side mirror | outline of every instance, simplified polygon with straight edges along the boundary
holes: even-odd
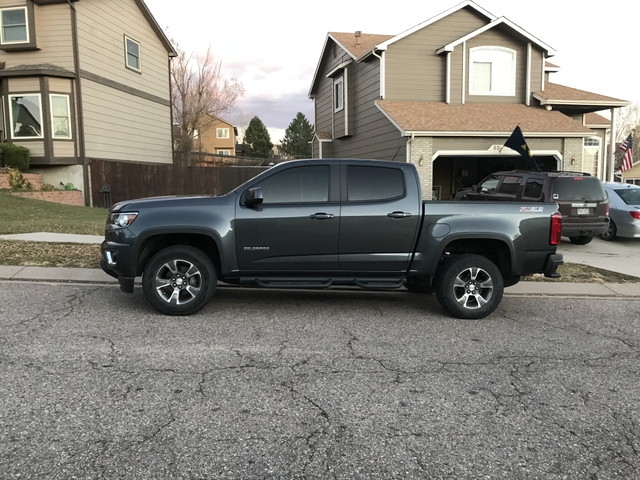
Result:
[[[471,186],[472,190],[472,191],[477,192],[478,192],[478,186],[479,185],[475,184]]]
[[[257,205],[262,204],[263,200],[263,195],[261,187],[252,187],[247,190],[243,195],[243,201],[246,206],[251,208]]]

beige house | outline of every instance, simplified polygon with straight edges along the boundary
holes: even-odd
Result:
[[[56,185],[70,182],[83,191],[88,203],[89,165],[91,159],[172,163],[171,102],[169,72],[170,59],[176,52],[142,0],[0,0],[0,59],[1,131],[2,140],[29,148],[32,168],[43,174],[44,181]]]
[[[314,100],[316,132],[313,143],[313,157],[355,157],[414,162],[420,173],[423,191],[432,193],[433,198],[450,199],[458,189],[470,186],[492,171],[529,167],[526,161],[510,148],[501,148],[516,126],[520,126],[537,163],[544,170],[579,170],[604,178],[610,170],[606,170],[605,140],[610,126],[608,120],[594,112],[626,106],[626,101],[553,83],[549,77],[560,68],[546,60],[556,54],[553,48],[504,17],[496,17],[472,1],[466,1],[398,35],[330,32],[327,36],[308,95]]]
[[[194,139],[194,149],[200,152],[209,153],[220,155],[232,156],[236,156],[236,148],[237,128],[229,122],[211,115],[207,115],[198,132],[197,138]]]

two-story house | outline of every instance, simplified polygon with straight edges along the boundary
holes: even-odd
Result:
[[[194,149],[200,152],[212,153],[217,155],[236,156],[236,139],[238,134],[237,129],[234,125],[220,118],[207,114],[198,131],[198,136],[194,140]]]
[[[44,181],[56,185],[70,182],[83,191],[88,203],[89,163],[92,159],[126,161],[172,163],[171,101],[169,73],[170,59],[176,52],[142,0],[0,0],[0,57],[1,133],[3,141],[21,145],[29,149],[32,167],[43,174]]]
[[[540,168],[547,170],[580,170],[604,177],[604,142],[609,120],[593,112],[629,105],[625,101],[552,83],[548,77],[559,68],[546,60],[556,54],[554,49],[506,18],[494,16],[472,1],[466,1],[398,35],[382,35],[332,32],[327,35],[309,93],[314,102],[316,130],[313,143],[313,158],[356,157],[414,162],[419,171],[424,192],[432,192],[433,198],[451,199],[457,189],[471,185],[492,171],[515,168],[528,168],[527,162],[514,151],[502,145],[519,124]]]

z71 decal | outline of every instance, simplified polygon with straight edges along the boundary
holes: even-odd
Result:
[[[525,207],[520,207],[520,212],[543,212],[543,207],[537,206],[529,206]]]

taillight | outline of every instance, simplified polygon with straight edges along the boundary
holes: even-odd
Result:
[[[640,211],[630,211],[629,214],[635,219],[636,219],[640,220]]]
[[[561,240],[562,220],[562,213],[556,212],[551,216],[551,220],[550,239],[549,238],[550,245],[559,245]]]

